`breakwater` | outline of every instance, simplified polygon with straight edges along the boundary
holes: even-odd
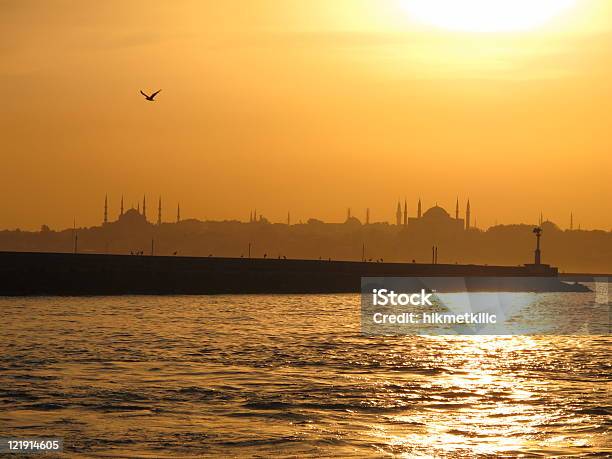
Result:
[[[258,293],[352,293],[360,291],[362,277],[485,277],[516,278],[523,277],[540,278],[557,276],[557,269],[546,265],[504,266],[352,262],[346,261],[222,258],[171,257],[89,254],[0,252],[0,295],[111,295],[134,294],[227,294]],[[556,282],[547,284],[543,289],[556,291],[556,285],[563,292],[567,284]]]

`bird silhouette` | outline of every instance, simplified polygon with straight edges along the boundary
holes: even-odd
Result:
[[[155,98],[160,91],[161,93],[161,89],[155,92],[150,95],[148,95],[144,92],[141,89],[140,92],[141,94],[145,97],[147,101],[154,101]]]

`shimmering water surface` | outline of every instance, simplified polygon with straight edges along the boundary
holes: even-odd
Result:
[[[254,456],[378,456],[393,455],[433,457],[514,456],[606,456],[611,454],[612,337],[361,337],[359,295],[261,296],[0,299],[0,436],[61,436],[71,456],[146,457]],[[575,308],[562,294],[558,301]]]

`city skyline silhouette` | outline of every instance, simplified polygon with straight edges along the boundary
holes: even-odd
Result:
[[[348,212],[348,218],[356,218],[361,224],[369,224],[370,222],[408,225],[410,220],[417,224],[416,220],[424,213],[433,209],[439,209],[446,215],[451,216],[450,205],[448,210],[438,201],[427,201],[419,196],[416,203],[409,204],[408,198],[397,199],[397,207],[390,210],[394,205],[389,205],[386,210],[370,207],[344,207]],[[470,197],[460,203],[461,198],[457,197],[453,206],[452,214],[455,220],[461,220],[463,226],[485,229],[498,225],[525,224],[540,225],[544,222],[550,222],[561,228],[572,230],[589,230],[612,231],[612,229],[600,228],[589,228],[583,225],[574,211],[569,211],[566,218],[556,219],[550,217],[541,209],[535,217],[523,217],[517,221],[504,221],[498,218],[487,217],[483,218],[471,210]],[[181,201],[177,200],[173,211],[165,210],[162,217],[161,209],[163,197],[159,194],[155,199],[153,212],[149,211],[149,215],[154,215],[149,219],[147,215],[146,193],[139,199],[126,200],[124,193],[119,195],[119,203],[115,206],[108,193],[104,195],[104,200],[101,223],[105,223],[124,214],[124,211],[131,209],[144,212],[145,219],[157,222],[174,222],[181,220],[180,211]],[[346,219],[346,210],[340,211],[329,219],[324,219],[316,211],[313,215],[297,216],[294,210],[288,209],[278,218],[269,217],[267,212],[256,207],[241,212],[237,210],[225,218],[208,218],[205,211],[202,215],[189,215],[188,219],[204,221],[247,221],[251,222],[263,217],[267,222],[278,223],[288,222],[293,214],[293,223],[303,223],[313,219],[328,223],[343,223]],[[0,230],[18,230],[33,231],[44,226],[48,228],[53,227],[46,222],[40,222],[30,227],[8,226],[0,227]],[[76,214],[72,218],[72,227],[78,222],[80,226],[94,226],[101,221],[85,222]],[[244,212],[249,212],[248,220],[242,217]],[[69,228],[60,224],[55,229]],[[492,222],[489,224],[482,224],[482,220]],[[95,213],[88,209],[87,216]],[[336,218],[344,213],[345,218]],[[478,224],[478,216],[482,218]],[[172,218],[166,218],[170,213]]]
[[[495,225],[485,229],[479,227],[474,212],[477,208],[471,199],[462,207],[457,197],[453,215],[437,204],[427,209],[420,197],[414,206],[415,214],[411,214],[407,199],[396,203],[394,222],[376,220],[369,209],[364,210],[364,222],[358,218],[353,208],[346,208],[345,219],[338,222],[326,222],[318,218],[298,219],[289,211],[284,222],[273,222],[260,210],[254,209],[241,219],[221,220],[202,220],[181,214],[181,204],[171,205],[165,215],[163,197],[147,200],[146,194],[135,204],[125,205],[126,199],[122,195],[118,210],[114,211],[111,200],[105,195],[98,225],[84,227],[75,221],[72,227],[55,230],[43,224],[38,232],[0,230],[0,251],[74,252],[83,253],[246,258],[328,259],[352,261],[381,261],[409,263],[431,263],[433,246],[435,263],[456,264],[522,265],[533,261],[534,227],[543,229],[543,263],[554,265],[567,272],[612,272],[612,231],[587,230],[575,225],[571,214],[568,228],[562,228],[539,213],[538,221]]]

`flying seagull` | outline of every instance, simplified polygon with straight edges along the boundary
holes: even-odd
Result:
[[[141,90],[140,93],[145,97],[147,101],[154,101],[155,98],[160,91],[161,93],[161,89],[155,92],[150,95],[148,95]]]

